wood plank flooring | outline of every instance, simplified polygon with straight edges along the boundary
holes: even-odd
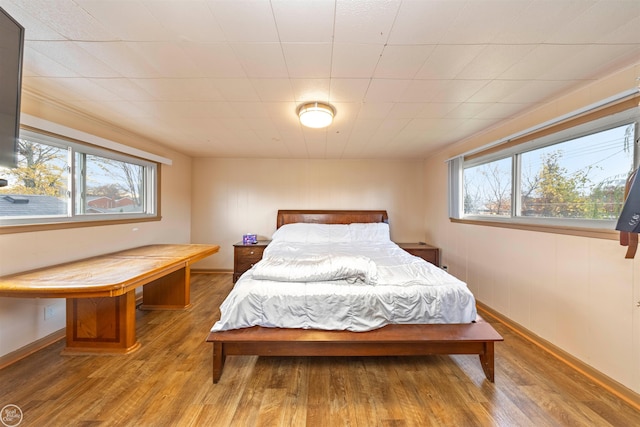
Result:
[[[496,377],[494,385],[485,379],[477,356],[375,357],[275,357],[233,356],[228,358],[219,384],[212,384],[212,345],[205,342],[209,329],[219,316],[218,306],[232,287],[230,274],[193,274],[192,279],[192,308],[185,311],[137,311],[137,335],[143,347],[138,351],[127,356],[61,356],[63,342],[58,342],[0,371],[0,408],[8,404],[18,405],[24,414],[22,426],[410,426],[640,426],[640,412],[515,334],[499,323],[493,324],[506,340],[496,344]]]

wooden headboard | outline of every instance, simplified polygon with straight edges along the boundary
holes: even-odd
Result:
[[[332,224],[369,223],[388,222],[388,216],[386,210],[279,210],[277,216],[277,229],[283,225],[291,223],[309,223]]]

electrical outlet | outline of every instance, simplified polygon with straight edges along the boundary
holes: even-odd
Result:
[[[49,319],[55,315],[55,306],[53,305],[49,305],[44,307],[44,320],[48,320]]]

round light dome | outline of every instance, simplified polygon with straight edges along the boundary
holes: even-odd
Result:
[[[301,124],[307,127],[314,128],[323,128],[329,126],[332,122],[335,112],[332,106],[322,103],[314,102],[312,103],[304,104],[299,108],[298,113]]]

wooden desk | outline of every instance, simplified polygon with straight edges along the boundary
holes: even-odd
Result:
[[[30,271],[7,276],[0,277],[0,297],[11,297],[66,298],[66,347],[64,353],[126,354],[137,350],[140,346],[135,333],[135,289],[143,285],[143,309],[152,310],[183,309],[190,307],[190,265],[219,251],[219,245],[186,245],[168,244],[145,246]]]

